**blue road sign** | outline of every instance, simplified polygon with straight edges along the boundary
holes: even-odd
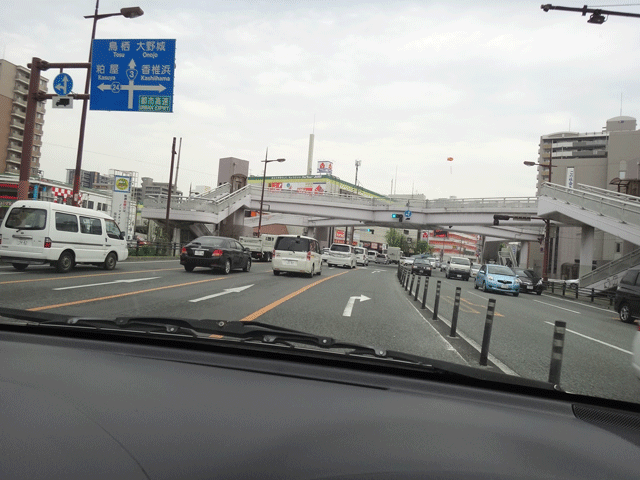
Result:
[[[53,83],[53,87],[56,93],[61,96],[65,96],[69,94],[72,90],[73,86],[73,82],[71,77],[66,73],[59,73],[54,79]]]
[[[404,214],[405,218],[410,218],[412,214],[413,213],[409,210],[405,211]]]
[[[121,39],[119,40],[94,40],[92,52],[90,110],[127,111],[173,112],[174,73],[175,65],[175,39]]]

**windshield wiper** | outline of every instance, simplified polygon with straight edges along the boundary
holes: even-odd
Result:
[[[226,338],[236,339],[242,342],[258,342],[263,344],[280,345],[296,350],[296,344],[312,346],[328,350],[338,349],[345,350],[342,355],[354,357],[372,357],[382,360],[390,360],[425,371],[485,381],[514,384],[550,390],[560,390],[557,386],[544,382],[480,369],[465,365],[460,365],[402,352],[337,340],[331,337],[318,335],[259,322],[230,321],[206,319],[198,320],[160,317],[118,317],[113,319],[85,317],[29,311],[14,309],[0,308],[0,316],[26,321],[25,326],[76,328],[114,333],[167,335],[181,337],[191,337],[198,340],[214,341]]]
[[[245,341],[257,341],[268,344],[277,344],[295,348],[295,343],[320,347],[327,349],[346,349],[348,355],[370,355],[380,358],[391,358],[421,365],[429,365],[428,359],[401,352],[390,351],[380,348],[339,341],[331,337],[323,336],[254,321],[250,322],[214,320],[208,319],[197,320],[157,317],[118,317],[113,319],[94,317],[85,317],[0,308],[0,316],[26,321],[28,325],[87,328],[97,330],[120,331],[156,334],[167,334],[205,338],[228,337]]]

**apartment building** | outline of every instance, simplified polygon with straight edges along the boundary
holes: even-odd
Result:
[[[537,191],[545,181],[571,188],[579,188],[579,184],[611,190],[638,196],[640,180],[640,131],[635,118],[627,116],[618,116],[608,120],[600,132],[582,133],[565,131],[541,136],[538,153]],[[552,228],[548,270],[550,278],[576,278],[579,270],[581,231],[579,227],[564,227]],[[618,258],[638,247],[602,231],[596,230],[594,239],[593,266],[596,267]],[[534,266],[542,268],[542,253],[538,252],[532,259]],[[535,251],[540,249],[529,249]]]
[[[19,174],[22,155],[22,147],[25,124],[27,99],[30,77],[30,70],[0,58],[0,173]],[[39,102],[37,107],[31,156],[30,175],[36,178],[39,174],[45,107],[45,102]],[[41,76],[40,83],[40,90],[46,93],[48,80]]]

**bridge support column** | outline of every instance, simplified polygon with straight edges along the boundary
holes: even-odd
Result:
[[[529,246],[530,242],[524,241],[521,244],[520,254],[518,266],[522,268],[529,268],[528,264],[529,252]]]
[[[581,237],[580,260],[579,276],[582,276],[592,271],[594,244],[595,229],[593,227],[584,225],[586,226],[582,226]]]

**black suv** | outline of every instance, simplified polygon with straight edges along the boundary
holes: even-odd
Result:
[[[619,314],[620,320],[627,323],[632,323],[634,318],[637,318],[640,314],[640,267],[634,267],[626,272],[625,276],[621,279],[617,288],[614,305],[616,310]]]

